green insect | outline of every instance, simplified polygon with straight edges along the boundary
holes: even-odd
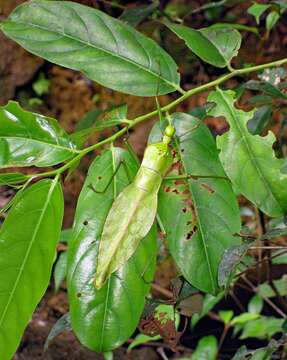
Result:
[[[157,202],[158,194],[163,178],[172,165],[173,160],[169,145],[175,132],[174,126],[168,125],[165,130],[162,142],[148,145],[145,151],[142,163],[132,183],[125,188],[118,196],[115,200],[109,212],[104,225],[99,247],[97,265],[94,284],[97,289],[101,288],[112,273],[118,270],[133,254],[139,243],[147,234],[153,225],[157,211]]]

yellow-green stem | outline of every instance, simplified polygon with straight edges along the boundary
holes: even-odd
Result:
[[[190,97],[194,95],[221,84],[233,77],[238,76],[257,71],[272,67],[282,66],[287,63],[287,58],[286,58],[272,62],[245,68],[239,69],[235,69],[227,74],[222,76],[217,79],[184,92],[185,91],[180,92],[184,94],[178,98],[167,105],[163,106],[161,109],[162,112],[167,112],[186,100]],[[145,121],[158,114],[158,109],[143,115],[139,116],[134,119],[129,121],[129,125],[125,127],[111,136],[80,151],[81,152],[64,165],[58,169],[38,174],[37,177],[45,177],[60,174],[67,170],[75,163],[88,153],[106,144],[113,142],[127,132],[131,128],[132,128],[141,122]],[[30,177],[35,176],[35,174]]]

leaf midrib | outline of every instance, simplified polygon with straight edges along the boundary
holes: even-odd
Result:
[[[282,213],[284,213],[281,204],[273,192],[269,182],[264,175],[259,164],[255,161],[255,155],[252,149],[249,144],[248,138],[246,136],[245,138],[245,133],[240,123],[238,121],[237,123],[236,115],[233,108],[225,98],[221,92],[220,90],[219,92],[220,94],[225,104],[225,105],[229,110],[229,111],[232,115],[234,122],[233,122],[237,130],[241,135],[244,143],[247,149],[248,156],[250,159],[257,173],[262,180],[263,183],[266,190],[273,198],[276,202],[280,208]],[[249,156],[250,153],[253,156]]]
[[[149,73],[156,78],[160,79],[164,82],[171,86],[176,90],[178,90],[180,86],[162,77],[161,75],[154,72],[140,64],[130,59],[120,56],[119,54],[113,53],[110,51],[96,46],[90,42],[86,42],[80,39],[74,38],[73,36],[69,35],[64,32],[58,32],[37,24],[35,24],[28,22],[23,22],[21,21],[17,22],[9,20],[5,21],[4,22],[4,26],[6,22],[7,23],[15,24],[28,25],[32,27],[38,28],[42,30],[48,31],[55,34],[59,34],[64,37],[66,37],[72,40],[101,51],[104,53],[121,60],[129,63]],[[78,49],[75,51],[79,51],[82,49]],[[34,40],[24,40],[27,41],[32,41]]]
[[[22,275],[32,248],[32,246],[33,246],[39,229],[45,214],[51,198],[54,190],[57,184],[57,180],[53,180],[47,196],[46,200],[42,209],[42,212],[39,218],[39,220],[34,229],[34,234],[33,232],[32,238],[25,255],[17,277],[9,297],[6,305],[3,311],[2,315],[0,319],[0,328],[5,318],[8,310],[12,300],[13,300],[15,292],[17,291],[18,284]]]
[[[212,288],[213,292],[217,291],[216,290],[216,286],[214,284],[214,278],[211,265],[210,258],[210,257],[206,243],[207,242],[205,236],[200,219],[200,217],[197,211],[197,205],[194,199],[194,196],[192,196],[192,199],[195,202],[195,206],[198,224],[199,225],[202,242],[206,260],[207,262],[208,271]],[[186,169],[185,163],[183,160],[182,153],[180,150],[179,142],[178,142],[177,138],[175,138],[175,142],[177,150],[177,152],[181,161],[182,166],[186,174],[187,173],[188,173]],[[189,182],[188,180],[188,187],[191,194],[192,195],[193,193],[192,189]]]
[[[3,140],[7,141],[15,139],[16,140],[21,140],[27,142],[29,141],[38,143],[44,146],[51,146],[57,148],[61,150],[69,151],[69,152],[77,154],[81,152],[81,151],[71,147],[65,147],[62,145],[60,145],[48,142],[41,141],[33,138],[18,136],[0,136],[0,141]]]

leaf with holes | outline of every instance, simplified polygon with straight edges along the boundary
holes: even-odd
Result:
[[[56,120],[39,114],[26,111],[21,108],[16,102],[10,101],[6,106],[0,107],[0,167],[25,166],[39,166],[37,167],[51,166],[62,162],[72,157],[78,153],[75,145],[70,138],[59,125]]]
[[[226,249],[240,243],[239,238],[233,235],[240,232],[240,215],[235,195],[220,163],[213,138],[207,127],[202,122],[190,115],[182,113],[174,113],[171,118],[176,130],[176,147],[178,155],[172,171],[169,175],[177,175],[183,173],[199,175],[198,179],[194,178],[187,181],[171,180],[164,180],[159,196],[158,213],[165,229],[169,249],[176,263],[183,275],[192,285],[201,290],[215,295],[219,290],[217,274],[221,258]],[[156,124],[150,137],[150,141],[156,141],[162,135],[158,124]],[[182,163],[182,169],[179,165],[180,159]]]
[[[273,218],[287,213],[287,175],[283,174],[281,170],[284,160],[276,158],[272,147],[276,137],[270,130],[265,137],[250,134],[247,127],[248,120],[253,117],[254,111],[247,112],[237,109],[234,105],[234,92],[229,90],[225,91],[218,89],[209,94],[208,100],[216,104],[210,111],[210,115],[215,116],[224,116],[231,129],[221,136],[217,138],[217,145],[220,150],[219,157],[227,174],[235,186],[245,197],[251,201],[265,213]]]
[[[68,255],[68,289],[70,305],[71,322],[73,329],[80,340],[85,346],[94,351],[103,352],[109,351],[119,346],[131,336],[137,325],[144,307],[145,297],[149,291],[155,268],[156,254],[156,234],[154,226],[147,236],[141,241],[134,254],[118,271],[112,274],[105,284],[100,290],[96,290],[94,283],[99,243],[105,220],[116,195],[128,184],[128,177],[122,165],[110,185],[104,193],[98,193],[91,189],[91,185],[98,191],[104,189],[114,173],[116,167],[120,161],[125,161],[131,177],[135,176],[137,169],[137,164],[132,155],[120,148],[115,148],[111,150],[107,150],[97,157],[90,167],[89,172],[79,198],[75,218],[73,236],[69,244]]]
[[[138,32],[133,28],[119,20],[113,18],[100,11],[74,2],[63,1],[33,0],[17,7],[6,21],[2,22],[2,30],[9,37],[17,42],[28,51],[59,65],[81,71],[91,79],[109,88],[126,93],[139,96],[154,96],[168,93],[179,89],[179,75],[177,71],[177,66],[171,57],[152,40]]]
[[[26,326],[31,317],[34,310],[45,291],[49,283],[53,263],[55,256],[56,246],[60,235],[63,213],[63,197],[60,185],[56,180],[42,180],[23,191],[13,205],[0,230],[0,356],[1,360],[10,360],[16,350]]]
[[[183,39],[188,47],[202,60],[214,66],[222,68],[230,64],[232,58],[237,55],[239,49],[241,44],[241,35],[237,30],[229,28],[214,28],[212,27],[196,30],[183,25],[173,24],[168,24],[168,26],[179,38]]]

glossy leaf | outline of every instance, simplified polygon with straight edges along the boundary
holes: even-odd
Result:
[[[15,102],[11,101],[6,106],[0,107],[0,167],[25,166],[36,166],[41,167],[54,165],[64,161],[72,157],[77,154],[76,146],[65,132],[59,125],[56,120],[42,115],[25,111]]]
[[[247,128],[247,123],[252,116],[254,112],[245,112],[234,107],[234,93],[228,90],[224,91],[218,89],[209,95],[208,100],[216,104],[209,113],[214,116],[224,116],[231,129],[221,136],[217,138],[217,144],[220,151],[219,157],[227,174],[238,190],[264,212],[271,217],[275,217],[283,215],[287,212],[287,194],[286,190],[287,182],[287,175],[284,175],[280,170],[283,165],[283,160],[276,158],[272,146],[275,140],[274,134],[269,131],[267,136],[251,135]]]
[[[19,5],[2,25],[2,29],[6,35],[14,40],[30,52],[59,65],[81,71],[91,79],[106,87],[126,93],[141,96],[151,96],[165,94],[179,89],[179,76],[176,65],[172,58],[153,41],[119,20],[113,18],[98,10],[83,5],[68,1],[33,0],[33,1]]]
[[[129,182],[125,170],[122,165],[105,193],[97,193],[90,188],[90,184],[98,191],[102,190],[110,180],[118,163],[123,160],[126,162],[131,177],[135,175],[137,169],[137,165],[132,155],[121,149],[115,148],[112,150],[107,150],[97,157],[91,166],[83,188],[78,201],[74,225],[74,235],[69,245],[68,254],[68,289],[70,305],[71,320],[73,329],[80,340],[85,346],[95,351],[102,352],[109,351],[119,346],[131,336],[137,325],[144,306],[145,299],[150,287],[149,283],[153,277],[156,258],[156,236],[154,227],[146,238],[141,241],[134,255],[118,271],[114,273],[100,290],[96,290],[94,284],[99,242],[106,217],[115,197]]]
[[[233,57],[237,55],[239,49],[241,44],[241,35],[237,30],[228,28],[204,28],[197,30],[182,25],[174,24],[168,24],[169,28],[179,37],[184,40],[187,46],[200,58],[204,61],[216,67],[224,67],[228,65]]]
[[[16,350],[26,326],[31,317],[34,310],[44,293],[49,283],[57,243],[60,235],[63,213],[63,197],[60,185],[54,180],[41,180],[24,191],[12,207],[0,230],[0,356],[1,360],[10,360]]]
[[[199,175],[198,179],[193,178],[187,181],[169,180],[164,180],[159,196],[158,213],[165,229],[169,249],[178,267],[187,281],[197,288],[208,293],[216,294],[219,290],[217,275],[219,263],[223,254],[226,249],[239,243],[239,238],[234,235],[240,231],[240,215],[238,205],[229,180],[225,178],[225,174],[218,158],[214,140],[207,127],[197,119],[190,115],[182,113],[174,113],[171,118],[176,130],[176,135],[178,139],[176,147],[184,168],[172,172],[168,175],[178,175],[179,170],[183,173]],[[155,141],[161,136],[161,132],[157,124],[150,140]],[[207,178],[200,178],[200,176],[207,176]],[[215,175],[219,178],[211,178]]]

